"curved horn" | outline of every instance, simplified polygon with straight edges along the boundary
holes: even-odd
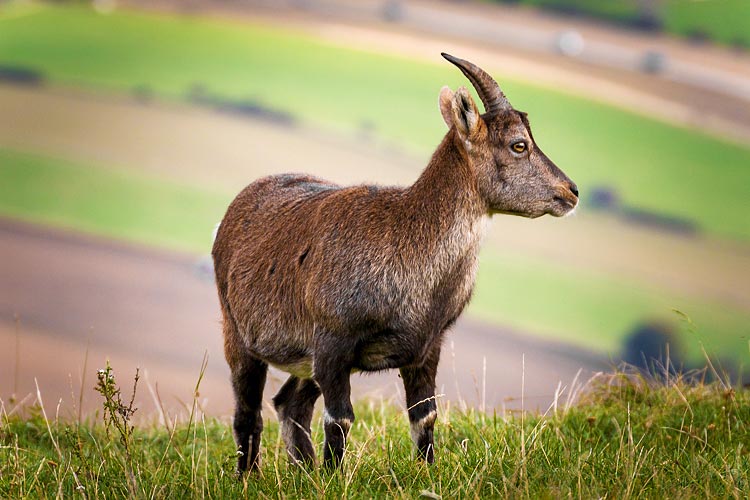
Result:
[[[468,61],[458,58],[446,53],[440,53],[444,58],[459,68],[472,84],[476,90],[484,106],[487,113],[503,110],[513,109],[511,105],[503,93],[496,81],[487,73],[479,67]]]

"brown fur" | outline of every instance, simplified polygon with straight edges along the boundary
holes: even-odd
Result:
[[[259,420],[260,408],[255,396],[260,376],[265,380],[266,363],[278,366],[303,380],[313,378],[325,399],[326,463],[340,463],[347,430],[354,417],[351,409],[348,378],[351,372],[402,368],[408,399],[419,401],[434,395],[434,380],[443,333],[455,321],[470,299],[475,277],[478,251],[488,217],[495,212],[537,217],[544,214],[563,215],[577,205],[577,188],[535,145],[525,115],[511,109],[481,116],[465,87],[454,93],[444,88],[440,96],[441,112],[450,129],[419,179],[407,188],[364,186],[342,187],[301,173],[267,177],[250,184],[233,200],[218,230],[213,250],[217,285],[224,319],[225,354],[233,374],[238,405],[234,423],[241,455],[238,467],[252,466],[257,466],[258,423],[251,429],[237,419]],[[311,408],[319,393],[294,381],[273,400],[282,415],[301,415],[302,422],[285,423],[309,431]],[[413,433],[421,456],[432,462],[432,434],[434,399],[409,410]],[[301,461],[315,461],[308,441],[290,436],[287,445],[291,457]],[[528,142],[527,153],[520,155],[510,149],[519,139]],[[247,436],[252,437],[252,450],[248,449]]]

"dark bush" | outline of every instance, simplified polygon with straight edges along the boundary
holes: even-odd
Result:
[[[710,35],[705,31],[701,29],[695,28],[690,30],[685,34],[689,42],[700,45],[705,44],[711,41]]]
[[[24,66],[6,65],[0,65],[0,81],[23,85],[41,85],[44,81],[44,75],[38,70]]]
[[[231,98],[213,94],[208,90],[206,86],[200,83],[194,83],[188,90],[186,97],[188,101],[196,105],[208,107],[220,112],[244,116],[249,116],[266,120],[280,124],[287,125],[293,125],[295,121],[294,116],[287,112],[279,110],[272,109],[264,105],[260,102],[252,98],[242,99]]]
[[[624,207],[621,212],[624,219],[629,222],[651,227],[665,231],[687,235],[694,235],[699,232],[699,228],[696,222],[678,216],[661,214],[634,207]]]
[[[627,363],[644,371],[657,374],[668,365],[672,367],[682,367],[679,342],[676,332],[673,326],[665,322],[659,321],[646,321],[636,326],[625,339],[623,347],[622,360]]]
[[[151,102],[154,97],[154,93],[152,89],[147,85],[137,85],[132,90],[132,94],[136,101],[143,104],[147,104]]]
[[[592,208],[600,210],[608,210],[612,211],[620,207],[620,203],[619,197],[614,189],[609,187],[595,187],[590,190],[588,198],[588,205]]]

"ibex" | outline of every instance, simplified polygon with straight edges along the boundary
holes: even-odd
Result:
[[[547,214],[559,217],[571,212],[578,205],[578,188],[542,151],[534,141],[526,114],[513,108],[493,78],[469,61],[442,54],[465,74],[476,90],[486,111],[483,115],[464,86],[454,92],[444,86],[439,95],[439,109],[449,129],[420,177],[408,188],[365,186],[344,187],[304,174],[274,175],[253,182],[234,199],[219,227],[212,252],[222,313],[225,350],[236,400],[234,429],[238,452],[238,473],[259,466],[259,450],[262,427],[261,400],[269,364],[292,374],[273,399],[288,454],[293,462],[316,463],[310,432],[314,403],[322,393],[324,400],[324,465],[335,466],[342,462],[347,434],[355,417],[350,399],[350,375],[356,371],[370,372],[398,368],[404,383],[411,432],[419,458],[434,462],[433,431],[436,419],[435,380],[444,333],[456,320],[470,299],[475,279],[478,252],[488,218],[497,213],[535,218]]]

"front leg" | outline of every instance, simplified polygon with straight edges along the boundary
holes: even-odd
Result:
[[[417,367],[405,367],[400,369],[405,389],[407,406],[412,438],[414,442],[419,457],[431,465],[434,461],[434,425],[437,418],[437,406],[435,396],[435,382],[441,347],[438,342],[430,353],[424,364]]]
[[[346,439],[352,423],[355,418],[350,398],[351,394],[350,377],[353,364],[354,346],[349,345],[348,339],[330,334],[321,334],[316,343],[316,348],[314,364],[314,378],[319,387],[324,399],[324,429],[325,433],[324,454],[324,466],[331,468],[339,466],[342,462]]]

